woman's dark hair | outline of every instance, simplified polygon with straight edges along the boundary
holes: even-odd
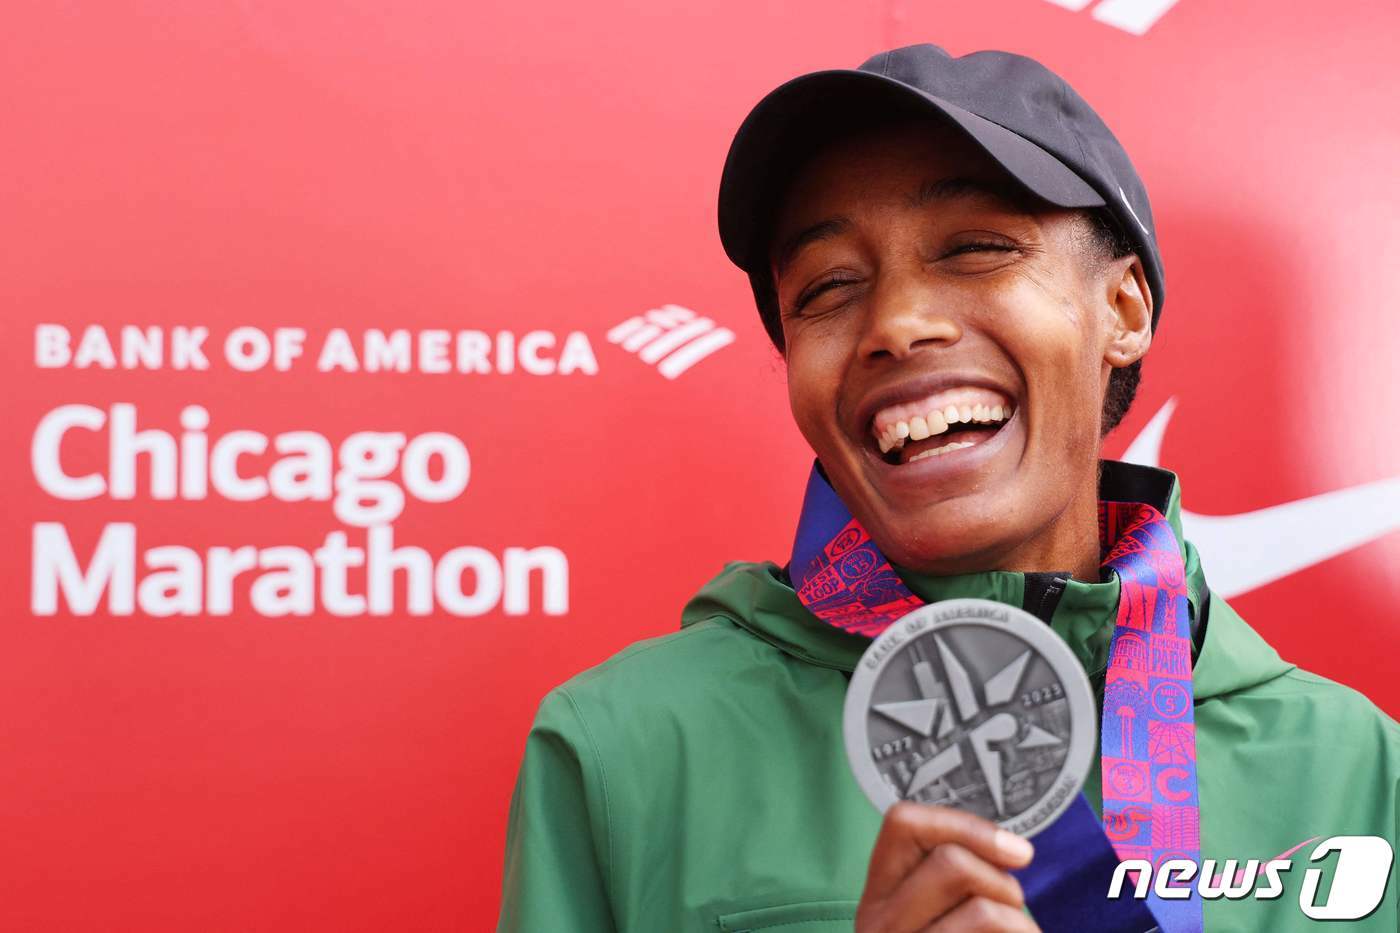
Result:
[[[1123,420],[1135,397],[1141,380],[1141,358],[1127,366],[1112,369],[1103,404],[1100,435],[1105,436]],[[1135,252],[1135,248],[1113,216],[1105,207],[1083,211],[1093,239],[1092,245],[1098,250],[1100,260],[1117,259]],[[776,349],[782,354],[785,348],[775,288],[766,266],[748,275],[764,327]]]
[[[1141,379],[1142,357],[1127,366],[1115,368],[1111,371],[1103,405],[1100,435],[1105,436],[1121,422],[1135,398]],[[1120,258],[1135,252],[1134,246],[1115,219],[1106,208],[1097,208],[1087,212],[1089,220],[1101,257],[1110,260]]]

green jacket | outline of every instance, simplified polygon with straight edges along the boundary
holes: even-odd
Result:
[[[869,642],[817,621],[798,601],[781,568],[771,563],[730,563],[687,604],[678,632],[638,642],[550,692],[538,707],[511,803],[499,930],[503,933],[678,933],[755,930],[783,933],[827,933],[850,929],[881,816],[856,786],[846,760],[840,728],[847,677]],[[1375,834],[1395,843],[1400,830],[1400,727],[1360,693],[1287,663],[1217,594],[1210,594],[1194,675],[1202,858],[1268,860],[1317,837]],[[1120,584],[1113,578],[1100,584],[1069,580],[1051,616],[1050,626],[1074,649],[1100,695]],[[1322,928],[1297,907],[1305,868],[1321,867],[1328,879],[1337,855],[1310,866],[1308,844],[1294,851],[1279,899],[1210,900],[1203,905],[1206,931],[1283,931]],[[930,578],[900,570],[908,585],[926,600],[976,596],[1022,606],[1026,575],[1006,570]],[[1182,543],[1193,616],[1199,613],[1205,581],[1196,548],[1181,535],[1179,485],[1171,472],[1104,460],[1105,476],[1159,479],[1156,505],[1168,518]],[[1340,928],[1394,933],[1400,926],[1394,869],[1382,903],[1368,918]],[[1084,788],[1097,813],[1102,808],[1098,766]]]

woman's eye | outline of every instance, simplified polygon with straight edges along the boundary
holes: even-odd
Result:
[[[832,278],[816,283],[801,294],[794,304],[793,313],[801,311],[805,306],[825,292],[843,285],[851,284],[854,280],[847,278]]]
[[[857,279],[844,276],[835,276],[817,282],[801,293],[794,303],[790,314],[798,314],[811,302],[830,290],[858,282]],[[1018,247],[1003,242],[989,241],[978,241],[961,244],[946,254],[950,257],[968,253],[985,251],[1006,252],[1016,252]]]
[[[963,253],[988,250],[1005,252],[1014,251],[1015,247],[1009,245],[1004,243],[990,242],[983,241],[962,244],[951,251],[948,255],[958,255]]]

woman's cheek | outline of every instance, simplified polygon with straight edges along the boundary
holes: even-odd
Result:
[[[790,406],[796,424],[800,432],[814,449],[820,446],[824,431],[825,412],[834,413],[834,404],[829,402],[819,384],[814,384],[813,369],[798,355],[790,352],[788,362],[788,382]]]

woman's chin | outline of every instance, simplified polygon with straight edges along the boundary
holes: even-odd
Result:
[[[997,569],[998,561],[1020,540],[1012,531],[987,520],[985,511],[969,520],[964,516],[940,520],[936,513],[943,510],[934,508],[931,515],[911,527],[909,522],[901,521],[898,527],[871,533],[877,544],[892,563],[918,572],[935,575],[948,575]]]

